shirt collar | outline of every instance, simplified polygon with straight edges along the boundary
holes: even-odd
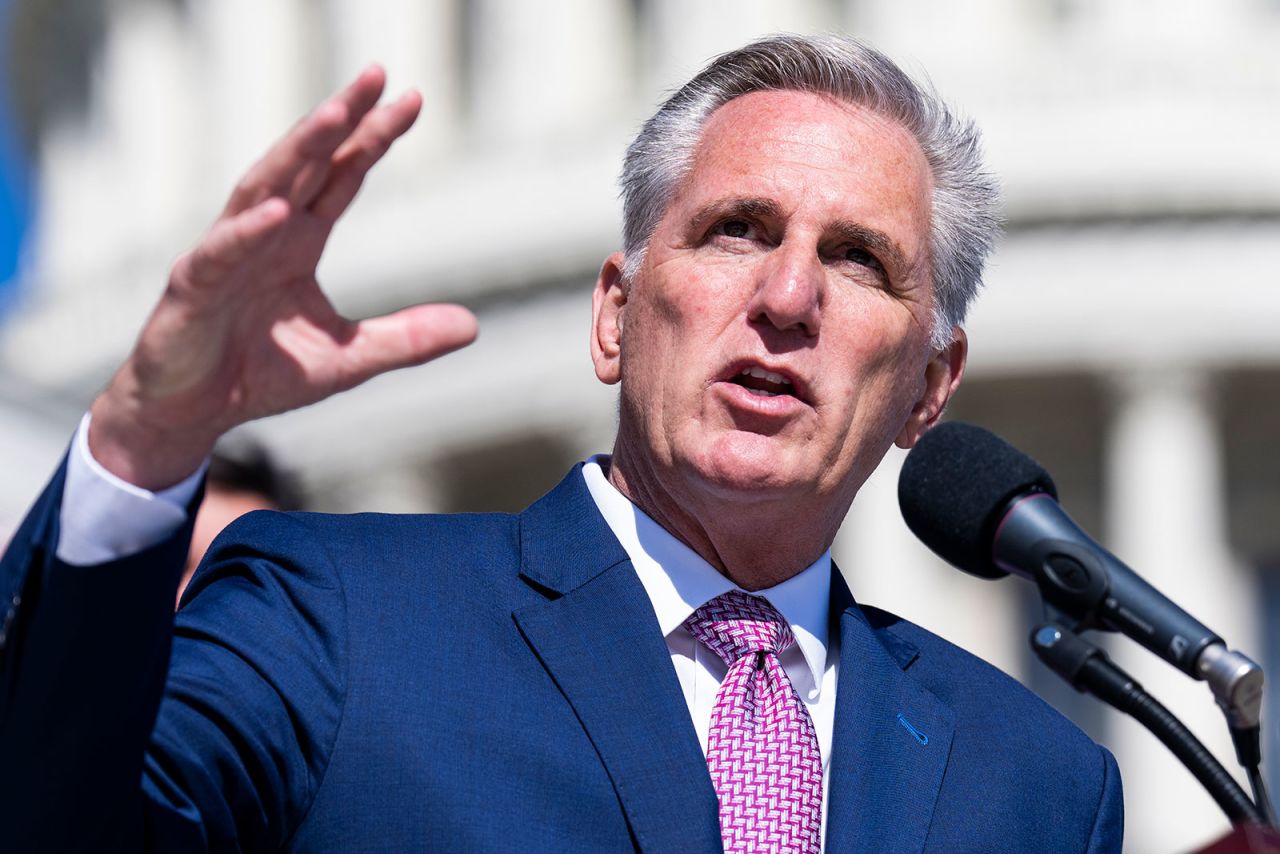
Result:
[[[699,606],[737,586],[631,502],[610,483],[605,475],[611,457],[603,454],[591,457],[582,467],[583,478],[602,516],[628,555],[653,607],[663,634],[669,638]],[[806,569],[774,587],[751,592],[767,599],[789,623],[807,667],[809,686],[819,689],[827,661],[831,558],[829,549]]]

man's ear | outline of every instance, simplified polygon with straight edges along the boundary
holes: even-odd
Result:
[[[620,252],[615,252],[606,259],[599,274],[593,294],[593,318],[590,347],[596,375],[601,382],[611,385],[621,380],[621,361],[620,357],[624,310],[627,300],[627,291],[623,277],[624,255]]]
[[[899,448],[909,449],[937,422],[962,379],[967,357],[967,335],[958,325],[952,329],[952,341],[930,359],[925,368],[925,386],[922,396],[915,404],[904,426],[895,440]]]

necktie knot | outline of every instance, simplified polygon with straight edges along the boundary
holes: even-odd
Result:
[[[780,653],[795,643],[793,634],[785,619],[767,600],[734,589],[711,600],[696,610],[685,622],[686,627],[694,637],[714,652],[729,666],[745,655],[761,653]]]

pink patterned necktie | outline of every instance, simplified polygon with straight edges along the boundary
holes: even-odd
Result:
[[[699,607],[685,622],[686,628],[730,667],[719,691],[711,717],[707,751],[708,766],[718,796],[721,829],[725,852],[819,852],[822,796],[822,766],[815,729],[806,708],[777,658],[795,639],[785,619],[765,599],[732,590]]]

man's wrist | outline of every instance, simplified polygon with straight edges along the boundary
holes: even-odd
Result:
[[[87,449],[90,457],[106,472],[130,485],[153,492],[160,492],[188,479],[201,468],[211,453],[216,437],[206,438],[197,430],[162,431],[127,413],[128,408],[111,399],[110,392],[105,392],[94,401],[86,428]]]
[[[76,565],[101,564],[137,553],[173,535],[187,519],[187,509],[199,487],[206,466],[201,465],[187,478],[163,491],[153,492],[129,483],[103,468],[90,451],[87,440],[92,417],[87,413],[77,432],[68,455],[65,480],[60,509],[60,524],[56,555],[65,563]]]

